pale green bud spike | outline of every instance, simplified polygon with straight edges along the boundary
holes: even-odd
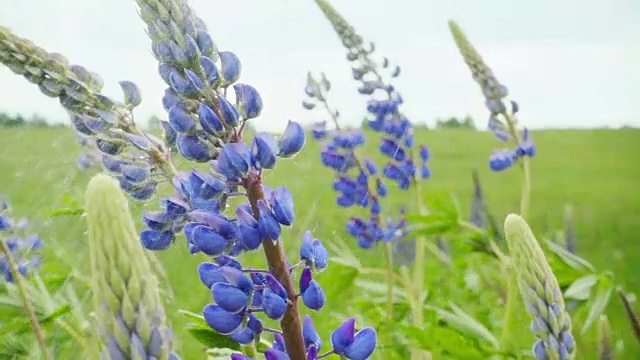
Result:
[[[532,319],[531,328],[539,340],[535,344],[533,348],[534,355],[537,359],[556,360],[574,359],[575,353],[575,345],[571,330],[571,320],[565,309],[564,301],[558,282],[549,265],[543,251],[525,220],[518,215],[509,214],[505,222],[505,235],[512,259],[511,268],[515,271],[519,287],[526,307]]]
[[[599,320],[598,333],[598,345],[599,353],[598,360],[613,360],[614,358],[613,341],[611,328],[610,324],[606,315],[602,315]]]
[[[178,359],[172,352],[172,334],[165,324],[165,317],[159,293],[158,281],[154,275],[148,258],[141,244],[129,210],[127,200],[114,179],[104,174],[97,174],[89,183],[86,194],[86,206],[89,240],[90,258],[92,273],[92,288],[97,318],[102,337],[105,358],[109,359],[116,355],[128,359],[135,359],[153,357],[159,359]],[[154,330],[161,335],[161,342],[151,340]]]
[[[500,101],[508,95],[508,89],[498,81],[490,67],[484,61],[482,57],[472,44],[459,26],[453,20],[449,20],[449,28],[458,49],[464,61],[471,71],[473,78],[480,86],[486,99],[493,101]],[[501,113],[504,107],[501,103],[497,103],[491,107],[492,112]]]

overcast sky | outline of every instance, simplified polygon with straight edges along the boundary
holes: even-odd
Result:
[[[548,0],[526,1],[502,0],[333,0],[335,6],[366,40],[376,42],[378,54],[402,65],[402,76],[394,83],[405,99],[404,110],[413,121],[433,123],[437,117],[471,114],[483,127],[487,115],[480,92],[463,63],[448,32],[447,20],[453,18],[458,22],[521,107],[521,121],[532,127],[575,127],[640,125],[640,0]],[[254,122],[259,129],[280,131],[290,118],[306,123],[323,119],[320,114],[306,112],[300,107],[307,70],[324,71],[333,83],[333,102],[342,112],[345,122],[359,123],[364,113],[365,99],[357,93],[345,52],[332,29],[312,0],[195,0],[190,3],[205,21],[220,49],[236,52],[243,64],[242,82],[253,84],[261,93],[265,104],[263,115]],[[150,44],[133,0],[0,0],[0,24],[52,51],[64,53],[71,61],[103,75],[106,95],[120,97],[118,80],[132,80],[141,87],[144,99],[135,116],[144,122],[152,115],[166,116],[160,102],[165,86],[156,73],[156,62],[150,54]],[[0,111],[26,114],[40,113],[59,122],[67,118],[57,101],[41,95],[35,86],[0,66]]]

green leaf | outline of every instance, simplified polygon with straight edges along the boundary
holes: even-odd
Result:
[[[567,289],[564,294],[565,298],[569,298],[579,300],[587,300],[591,293],[591,289],[598,281],[598,276],[591,274],[582,277],[574,281]]]
[[[491,343],[494,348],[498,349],[500,346],[499,340],[481,323],[469,315],[451,302],[450,305],[452,312],[447,311],[441,308],[433,307],[440,319],[446,322],[453,328],[463,334],[476,338],[483,339]]]
[[[442,213],[432,213],[427,215],[407,215],[407,220],[411,225],[409,230],[413,235],[422,236],[438,235],[447,233],[458,228],[458,221],[457,216],[453,216],[452,214]]]
[[[192,321],[185,326],[187,330],[196,340],[210,349],[229,349],[239,351],[241,346],[236,342],[225,335],[220,334],[214,331],[206,322],[203,316],[200,314],[181,309],[178,312]]]
[[[586,272],[594,272],[595,270],[592,264],[583,258],[571,253],[562,246],[545,238],[544,243],[548,249],[552,252],[566,264],[572,268],[579,271]]]
[[[600,316],[604,311],[609,302],[614,287],[611,277],[603,274],[599,277],[595,296],[592,300],[589,309],[588,315],[581,329],[581,334],[584,334],[589,328]]]
[[[208,348],[223,349],[229,349],[239,351],[241,346],[236,342],[227,336],[220,334],[216,332],[208,326],[206,328],[198,325],[188,324],[186,327],[187,332],[188,332],[199,342]]]

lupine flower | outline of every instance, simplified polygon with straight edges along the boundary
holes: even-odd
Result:
[[[39,251],[43,244],[38,235],[33,233],[28,233],[29,223],[25,217],[17,220],[11,217],[11,208],[8,202],[0,195],[0,241],[5,242],[9,252],[8,256],[11,256],[13,260],[17,265],[19,273],[23,276],[28,276],[31,272],[36,270],[40,267],[41,261]],[[3,281],[12,282],[15,280],[9,262],[5,254],[0,254],[0,270]]]
[[[178,232],[183,232],[191,254],[202,252],[213,259],[198,266],[198,273],[203,283],[211,292],[213,303],[204,306],[203,315],[210,327],[241,344],[249,344],[266,331],[259,316],[260,312],[274,320],[281,320],[283,346],[265,351],[266,359],[316,359],[317,345],[306,345],[297,307],[298,297],[311,309],[318,310],[324,305],[324,293],[311,274],[326,267],[328,254],[320,241],[306,235],[300,262],[291,266],[281,243],[283,227],[291,226],[295,220],[294,201],[291,193],[283,186],[272,188],[262,184],[262,171],[276,167],[278,158],[292,158],[302,149],[306,140],[304,129],[296,122],[290,120],[279,139],[264,133],[258,134],[246,145],[242,140],[247,121],[259,117],[263,105],[259,92],[250,85],[238,83],[241,73],[241,60],[230,51],[219,51],[203,22],[185,2],[170,0],[136,0],[152,44],[152,53],[158,61],[158,72],[167,85],[163,101],[169,120],[163,124],[167,138],[174,139],[177,150],[186,160],[210,164],[210,171],[177,172],[171,179],[175,195],[159,201],[163,210],[145,213],[143,219],[148,228],[140,234],[142,244],[149,250],[162,250],[172,245]],[[247,251],[258,250],[261,246],[264,250],[270,269],[264,270],[245,267],[236,257]],[[293,285],[292,271],[304,265],[298,293]],[[227,200],[232,197],[243,198],[230,214],[227,210]],[[128,173],[129,180],[136,180],[142,173],[136,170]],[[226,96],[231,87],[235,94],[235,103],[231,103]],[[232,358],[245,359],[243,355],[235,354]]]
[[[471,71],[473,79],[478,83],[485,98],[485,104],[490,113],[488,124],[488,128],[501,142],[514,141],[516,148],[512,150],[503,149],[494,151],[490,156],[489,165],[492,171],[502,171],[511,167],[520,158],[526,156],[533,157],[536,153],[536,148],[527,128],[524,128],[520,136],[516,131],[517,120],[516,115],[519,110],[519,106],[515,101],[511,101],[508,108],[504,101],[508,94],[508,88],[499,82],[491,69],[486,64],[479,53],[469,41],[460,27],[453,21],[449,21],[449,26],[454,39],[465,63]]]
[[[558,360],[573,359],[575,352],[575,343],[571,331],[571,320],[566,310],[560,287],[539,245],[527,223],[519,215],[509,214],[505,222],[505,234],[518,280],[518,284],[527,309],[532,318],[531,329],[538,339],[533,347],[533,355],[540,360]]]
[[[0,195],[0,241],[4,241],[9,251],[8,256],[12,257],[18,267],[18,272],[23,276],[27,276],[33,271],[37,270],[40,266],[40,258],[39,251],[42,246],[42,241],[37,234],[28,233],[29,227],[29,222],[25,217],[15,221],[11,216],[11,208],[6,200]],[[15,280],[9,264],[9,259],[6,258],[7,254],[0,254],[0,271],[3,281],[12,282]]]
[[[0,27],[0,61],[7,66],[15,73],[23,76],[33,83],[47,96],[57,98],[70,116],[71,122],[77,134],[90,137],[95,141],[96,148],[101,154],[103,167],[119,179],[121,188],[138,200],[147,200],[154,194],[157,183],[156,174],[172,174],[174,171],[169,160],[169,150],[161,140],[140,130],[133,120],[132,109],[141,103],[140,91],[133,83],[126,81],[119,82],[124,94],[124,103],[108,98],[101,93],[103,82],[99,76],[78,65],[71,65],[65,57],[57,53],[49,53],[28,40],[18,37],[5,28]],[[128,166],[129,170],[140,168],[148,168],[149,172],[145,178],[132,181],[123,173],[122,166]],[[85,168],[89,163],[87,158],[81,158],[78,165]]]
[[[180,359],[172,350],[172,333],[165,323],[164,309],[159,295],[158,282],[153,273],[146,254],[137,239],[137,234],[129,211],[127,202],[116,181],[106,175],[100,174],[92,178],[88,185],[86,197],[86,207],[92,275],[92,287],[100,331],[104,342],[104,356],[109,359],[139,358],[146,359]]]
[[[312,129],[313,138],[318,140],[328,138],[320,155],[323,164],[336,171],[336,180],[333,187],[338,193],[337,204],[342,207],[361,206],[369,211],[368,217],[353,217],[347,224],[347,230],[357,241],[358,245],[364,248],[370,248],[379,241],[395,241],[401,238],[388,235],[395,234],[399,224],[383,221],[381,215],[383,211],[380,199],[386,196],[388,191],[382,179],[386,179],[396,183],[401,190],[409,189],[412,183],[432,176],[428,166],[429,154],[426,146],[421,146],[419,151],[414,151],[414,130],[409,120],[400,110],[403,99],[392,85],[384,83],[382,75],[382,70],[389,70],[389,60],[384,58],[380,66],[373,60],[374,44],[365,45],[363,40],[340,14],[326,0],[317,0],[316,2],[348,50],[347,59],[353,64],[352,71],[353,78],[362,84],[358,90],[362,94],[370,97],[366,107],[369,118],[367,122],[369,128],[375,132],[382,134],[378,148],[380,152],[390,159],[380,167],[370,160],[359,156],[355,150],[366,142],[362,130],[346,130],[341,128],[339,122],[340,114],[329,106],[327,96],[331,88],[331,84],[322,72],[320,79],[315,79],[309,72],[305,89],[306,98],[303,102],[303,107],[309,110],[315,109],[317,104],[327,110],[335,129],[328,132],[326,122],[316,123]],[[390,76],[395,79],[400,73],[399,66],[390,70]],[[419,153],[419,157],[413,154]]]

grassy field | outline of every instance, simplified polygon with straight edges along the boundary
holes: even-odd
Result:
[[[535,232],[562,227],[564,205],[573,204],[577,235],[577,252],[599,268],[614,271],[617,282],[631,292],[640,293],[640,156],[640,130],[553,130],[532,133],[540,154],[532,161],[532,205],[530,221]],[[91,172],[80,172],[75,163],[80,150],[71,129],[0,129],[0,191],[9,197],[16,214],[30,217],[45,241],[52,262],[54,252],[62,253],[68,262],[83,269],[87,269],[87,255],[84,220],[80,217],[50,217],[51,211],[62,205],[69,196],[81,199]],[[425,192],[453,191],[467,213],[471,191],[471,170],[477,168],[483,181],[488,204],[499,219],[518,208],[519,172],[490,173],[487,164],[487,156],[496,142],[489,134],[460,131],[424,132],[417,133],[416,142],[429,145],[432,151],[433,178],[426,183]],[[302,232],[309,228],[314,230],[316,236],[329,242],[346,236],[343,224],[347,212],[336,210],[330,172],[318,163],[318,144],[310,141],[304,152],[291,161],[280,161],[275,170],[266,174],[266,182],[271,185],[286,184],[293,193],[296,203],[297,222],[292,229],[285,230],[284,240],[288,247],[297,248]],[[199,282],[195,270],[204,257],[188,255],[184,239],[179,238],[176,246],[161,256],[173,289],[174,297],[168,306],[173,315],[178,307],[198,312],[210,301],[209,292]],[[640,357],[640,348],[633,338],[618,301],[614,298],[607,309],[616,339],[624,339],[624,352],[620,358],[629,359]],[[199,359],[200,346],[182,330],[185,321],[177,315],[172,318],[176,335],[181,340],[183,359]],[[367,252],[354,249],[365,264],[383,264],[380,252]],[[348,298],[329,293],[329,305],[333,311],[340,312],[348,305]],[[341,274],[330,270],[320,275],[320,282],[330,290]],[[337,324],[336,320],[321,321],[321,316],[315,316],[317,326],[327,341],[328,330]],[[395,191],[390,206],[409,201],[411,195]],[[594,359],[595,344],[577,358]],[[446,271],[430,265],[426,277],[434,276],[434,271]],[[131,205],[138,219],[142,206]],[[157,198],[143,206],[157,208]],[[368,153],[375,153],[374,144],[369,144]]]

